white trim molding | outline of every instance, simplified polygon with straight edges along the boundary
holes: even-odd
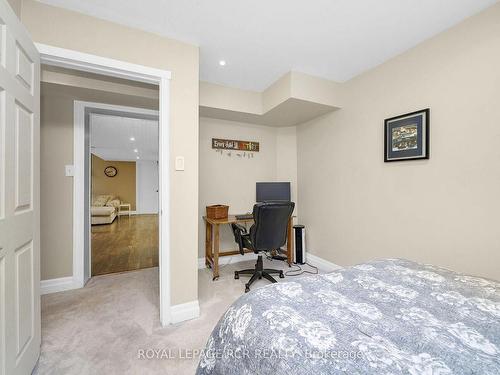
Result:
[[[40,43],[34,43],[40,53],[40,57],[44,64],[66,68],[70,67],[73,69],[92,73],[144,82],[154,84],[158,84],[160,79],[171,80],[171,72],[167,71],[135,64],[113,59],[72,50],[61,48]]]
[[[326,260],[313,254],[307,253],[306,254],[306,258],[307,262],[323,271],[330,272],[340,269],[344,268],[343,267]]]
[[[307,262],[323,271],[330,272],[343,268],[343,267],[326,260],[315,255],[307,253]],[[229,264],[239,263],[240,262],[257,259],[257,254],[253,253],[246,253],[244,256],[240,255],[236,255],[221,257],[219,259],[219,265],[222,266]],[[198,258],[198,269],[206,269],[205,261],[205,257],[201,258]]]
[[[91,233],[85,233],[85,224],[87,224],[90,232],[91,224],[90,211],[86,217],[85,197],[86,193],[90,193],[90,179],[91,172],[90,167],[91,163],[89,150],[87,150],[85,145],[87,137],[91,136],[90,129],[86,132],[86,111],[90,114],[96,111],[107,111],[111,113],[115,112],[121,115],[131,114],[135,116],[158,116],[159,112],[155,110],[107,104],[74,100],[74,128],[73,163],[74,167],[73,186],[73,271],[74,283],[82,288],[86,283],[91,275],[85,275],[84,269],[85,253],[88,251],[87,257],[88,261],[88,269],[91,273]],[[89,181],[85,181],[85,159],[88,158],[88,167]],[[88,249],[85,249],[85,235],[88,239]],[[88,191],[86,191],[86,182],[88,185]],[[118,216],[129,215],[124,213]]]
[[[171,306],[171,322],[172,324],[181,322],[192,319],[198,318],[200,314],[200,309],[198,300],[185,303]]]
[[[57,278],[55,279],[41,280],[40,285],[40,294],[42,295],[59,292],[74,289],[79,288],[79,286],[75,284],[72,276],[67,277]]]
[[[36,43],[42,65],[43,64],[99,74],[159,85],[159,200],[160,204],[159,225],[159,265],[160,281],[159,285],[160,293],[160,320],[163,326],[171,324],[170,257],[170,100],[170,83],[171,75],[170,71],[158,69],[67,49]],[[80,227],[73,226],[79,235],[78,240],[74,245],[73,274],[73,284],[83,288],[85,282],[83,272],[83,247],[84,235],[83,224],[84,217],[83,192],[79,204],[74,203],[74,208],[78,209],[74,214],[82,213],[79,220]],[[80,184],[77,188],[81,193],[84,188],[84,168],[81,167],[84,161],[84,148],[82,142],[74,149],[76,159],[74,160],[75,170],[74,184]],[[83,129],[74,128],[75,137],[84,137]]]
[[[241,254],[233,255],[229,256],[219,257],[219,266],[224,266],[224,265],[237,263],[250,260],[256,260],[257,258],[257,254],[253,253],[245,253],[245,255],[239,255]],[[203,258],[198,258],[198,269],[202,269],[206,268],[205,260],[204,256]]]

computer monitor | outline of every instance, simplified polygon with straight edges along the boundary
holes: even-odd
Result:
[[[290,182],[256,182],[256,202],[279,201],[290,201],[291,197]]]

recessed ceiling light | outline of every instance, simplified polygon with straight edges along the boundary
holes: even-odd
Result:
[[[138,149],[136,149],[132,150],[136,153],[138,152]]]
[[[130,141],[135,141],[135,137],[130,137]]]
[[[226,65],[226,61],[224,60],[220,60],[219,63],[220,66],[225,66]]]
[[[139,155],[138,157],[137,155],[136,159],[140,159]]]

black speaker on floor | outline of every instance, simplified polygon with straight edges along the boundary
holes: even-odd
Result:
[[[303,225],[296,225],[292,228],[294,228],[295,234],[295,259],[294,263],[299,264],[305,264],[306,262],[306,257],[305,234],[305,226]]]

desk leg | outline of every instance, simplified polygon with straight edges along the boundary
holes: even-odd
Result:
[[[288,222],[287,239],[287,262],[290,267],[292,263],[293,239],[293,232],[292,234],[293,227],[292,222],[293,224],[293,220],[291,217]]]
[[[218,262],[219,258],[220,243],[219,232],[219,224],[215,224],[214,227],[214,246],[213,267],[213,280],[219,278],[219,266]]]
[[[210,266],[209,258],[212,258],[212,247],[213,249],[212,242],[212,226],[210,223],[206,222],[206,237],[205,260],[205,264],[206,266]]]

